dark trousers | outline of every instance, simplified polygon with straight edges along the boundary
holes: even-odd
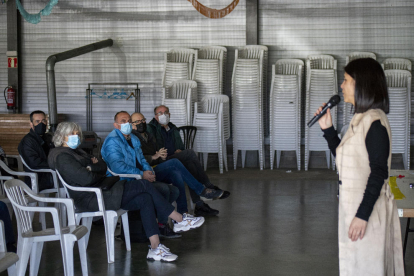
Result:
[[[156,218],[156,212],[159,217],[167,217],[174,211],[174,207],[168,203],[149,181],[141,179],[142,180],[133,180],[125,183],[123,195],[122,197],[121,208],[125,210],[140,210],[141,218],[147,237],[150,237],[154,235],[159,235],[159,230]]]
[[[7,206],[4,202],[0,201],[0,220],[2,220],[4,224],[4,228],[6,244],[11,244],[15,243],[15,238],[13,234],[13,231],[12,224],[9,212]]]
[[[155,173],[158,180],[168,183],[172,183],[179,191],[179,195],[176,201],[177,203],[177,211],[182,214],[188,212],[187,204],[187,200],[185,192],[185,182],[189,186],[190,190],[195,192],[197,194],[201,194],[205,188],[201,183],[197,181],[178,159],[172,159],[157,165],[154,169]]]
[[[163,182],[156,181],[151,183],[156,189],[163,197],[167,201],[171,204],[175,201],[176,201],[179,196],[180,192],[180,190],[176,187],[170,184],[168,184],[172,182],[165,181],[162,179],[158,179]],[[168,216],[164,216],[162,217],[158,215],[157,217],[159,223],[166,224],[168,221]]]
[[[193,176],[197,181],[201,183],[208,188],[214,188],[210,181],[207,175],[204,171],[204,169],[194,151],[190,149],[182,151],[179,153],[171,155],[166,159],[171,159],[175,158],[179,160],[185,167]],[[190,195],[194,203],[200,202],[201,198],[194,191],[190,189]]]

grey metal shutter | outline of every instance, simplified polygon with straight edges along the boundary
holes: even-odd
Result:
[[[207,45],[221,45],[229,47],[227,73],[228,84],[230,80],[234,56],[234,47],[245,45],[245,1],[241,0],[235,10],[223,19],[209,19],[197,12],[187,0],[119,0],[115,1],[91,0],[74,0],[72,1],[61,1],[55,6],[51,15],[43,17],[39,24],[33,25],[23,21],[22,26],[23,101],[23,112],[28,113],[36,109],[47,110],[47,102],[45,68],[45,61],[49,55],[109,38],[114,39],[114,46],[55,64],[58,107],[58,113],[67,114],[67,120],[75,121],[86,127],[86,105],[85,92],[89,82],[152,82],[141,85],[141,110],[148,119],[153,117],[153,107],[161,103],[161,82],[164,52],[175,47],[195,48]],[[107,123],[111,129],[112,121],[105,122],[114,115],[114,108],[94,110],[96,118],[102,118],[102,123]],[[44,1],[28,1],[23,4],[29,13],[35,13],[43,8]],[[218,0],[202,1],[204,5],[218,9],[226,7],[229,3]],[[98,135],[105,137],[107,133],[98,131]],[[118,104],[120,110],[123,106],[121,102],[112,101]],[[230,94],[230,86],[228,85],[226,94]]]

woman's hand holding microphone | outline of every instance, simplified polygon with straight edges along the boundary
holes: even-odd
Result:
[[[332,122],[332,117],[330,112],[330,108],[328,108],[326,113],[318,120],[319,126],[320,124],[321,129],[326,129],[332,127],[333,123]],[[326,105],[326,103],[322,103],[324,104],[314,113],[314,116],[318,115]]]

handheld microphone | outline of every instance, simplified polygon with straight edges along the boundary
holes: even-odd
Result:
[[[314,125],[323,115],[325,115],[328,109],[331,109],[337,105],[340,101],[341,100],[339,95],[333,95],[328,102],[323,108],[321,112],[315,116],[307,123],[308,127],[310,127]]]

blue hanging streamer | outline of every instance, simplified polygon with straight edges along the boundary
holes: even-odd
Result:
[[[30,23],[35,24],[39,23],[41,20],[41,16],[45,16],[50,15],[51,12],[53,8],[58,2],[58,0],[50,0],[48,4],[46,5],[44,9],[42,9],[39,13],[35,14],[31,14],[26,11],[21,4],[19,0],[16,0],[16,4],[18,9],[23,17],[24,17],[26,21]]]

